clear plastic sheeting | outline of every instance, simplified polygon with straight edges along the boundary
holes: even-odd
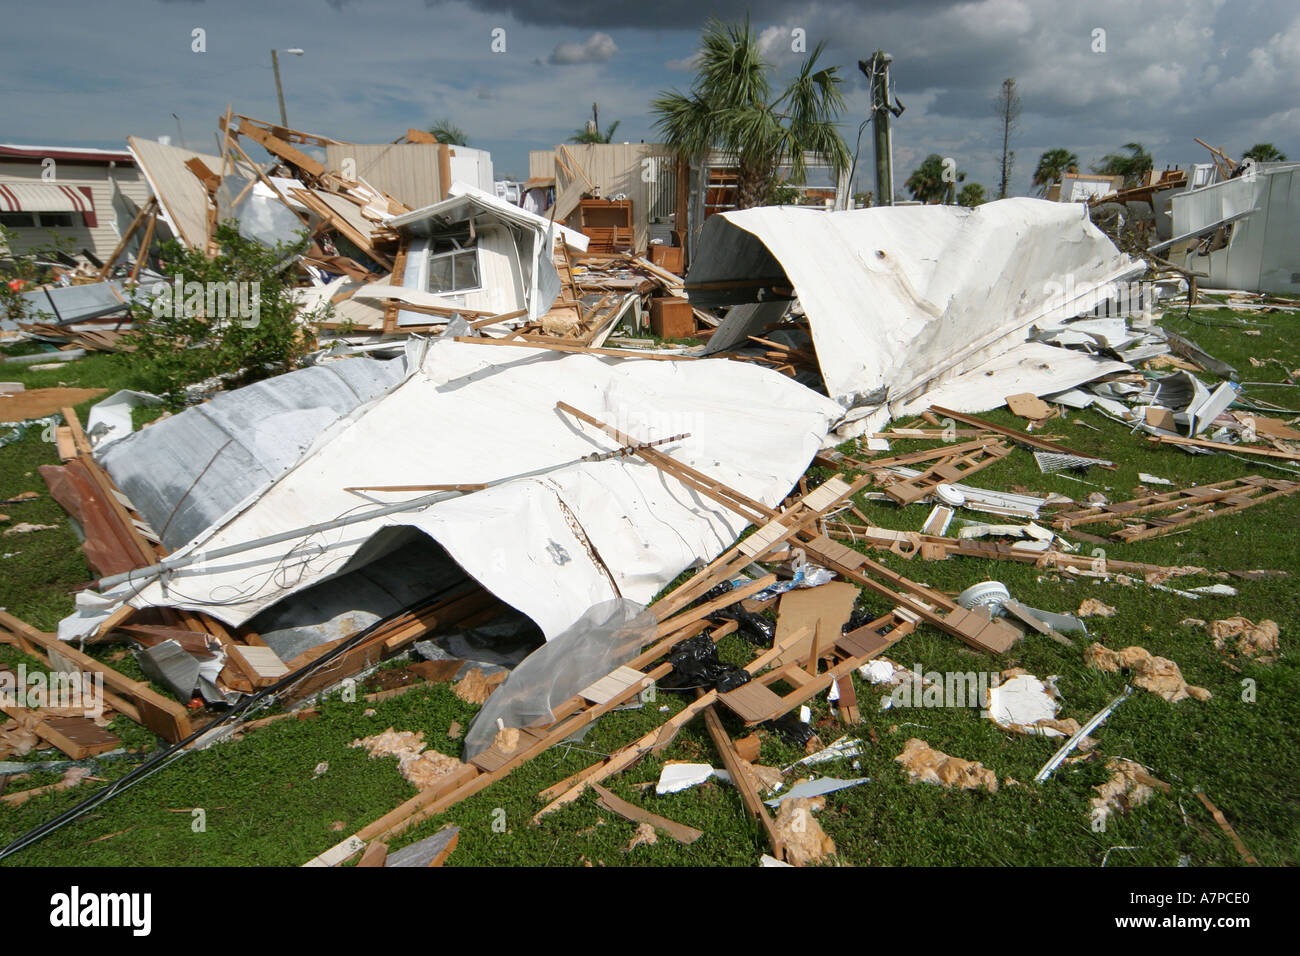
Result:
[[[467,731],[465,739],[465,758],[472,758],[490,746],[500,728],[523,728],[540,721],[549,722],[557,705],[569,699],[631,659],[655,637],[656,618],[637,602],[617,598],[594,606],[565,631],[528,656],[486,702]]]

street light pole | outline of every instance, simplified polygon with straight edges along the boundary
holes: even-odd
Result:
[[[271,49],[271,55],[282,127],[287,127],[287,119],[278,62],[277,50]],[[298,48],[293,48],[283,51],[289,54],[300,56],[305,52]]]

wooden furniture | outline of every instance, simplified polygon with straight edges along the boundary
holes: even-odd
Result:
[[[582,199],[579,206],[580,231],[589,238],[588,254],[599,255],[611,255],[618,251],[632,251],[634,237],[632,222],[632,200],[622,200]]]
[[[655,245],[649,247],[651,263],[679,276],[683,271],[683,249],[679,246]]]
[[[695,334],[696,326],[694,312],[688,300],[684,298],[674,297],[657,297],[652,299],[650,322],[652,333],[660,338],[667,339],[689,338]]]

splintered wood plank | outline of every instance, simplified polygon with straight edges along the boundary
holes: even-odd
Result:
[[[840,718],[845,724],[858,724],[861,720],[856,693],[851,673],[838,678],[835,685],[839,694],[836,705]]]
[[[470,763],[485,773],[492,773],[507,764],[520,753],[526,751],[545,739],[546,731],[520,727],[517,745],[507,752],[502,750],[498,744],[494,743],[471,759]]]
[[[6,714],[22,723],[29,721],[34,717],[40,720],[31,727],[32,732],[74,760],[80,760],[116,749],[122,744],[120,738],[97,725],[91,718],[83,716],[62,716],[46,711],[6,705],[0,708]]]
[[[750,557],[755,557],[771,547],[784,536],[789,535],[790,527],[779,519],[775,519],[760,527],[751,535],[747,537],[737,545],[738,551]]]
[[[1300,491],[1300,483],[1254,475],[1242,478],[1171,491],[1080,510],[1057,516],[1052,526],[1072,532],[1076,526],[1105,522],[1125,522],[1126,526],[1111,533],[1110,537],[1117,540],[1132,541],[1160,536],[1188,525],[1229,513],[1234,513],[1275,498]]]
[[[57,452],[61,461],[66,462],[77,457],[77,451],[73,441],[72,430],[69,426],[56,426],[55,435]]]
[[[626,666],[622,666],[580,691],[578,695],[594,704],[603,704],[616,697],[635,684],[641,683],[642,689],[650,683],[643,672]]]
[[[703,831],[665,818],[621,799],[599,784],[592,784],[592,788],[598,795],[597,803],[605,809],[633,822],[645,822],[668,834],[679,843],[689,845],[703,836]]]
[[[782,698],[763,684],[756,680],[752,680],[731,691],[717,695],[717,699],[747,723],[759,723],[780,715],[787,709]]]
[[[740,757],[732,740],[723,727],[715,708],[709,707],[702,712],[707,730],[724,764],[740,794],[747,813],[760,824],[776,858],[784,858],[784,846],[767,808],[763,803],[758,792],[758,783],[749,767]]]
[[[912,503],[932,493],[938,485],[955,483],[1006,456],[1011,450],[1010,446],[998,443],[981,446],[968,454],[946,458],[919,475],[889,483],[882,488],[890,498],[903,505]]]
[[[837,476],[828,479],[801,499],[802,505],[814,511],[820,511],[838,501],[850,492],[852,486]]]
[[[357,865],[359,867],[385,867],[388,851],[388,847],[383,841],[375,840],[368,845]]]
[[[226,648],[232,660],[236,665],[255,686],[269,686],[290,673],[289,669],[276,653],[270,647],[232,644]]]

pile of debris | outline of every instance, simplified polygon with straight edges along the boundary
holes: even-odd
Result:
[[[101,682],[111,707],[184,750],[248,731],[267,702],[309,710],[313,698],[399,655],[416,656],[409,684],[384,688],[366,699],[455,679],[458,696],[480,707],[459,756],[427,750],[421,730],[390,730],[355,742],[375,756],[394,756],[417,795],[313,859],[319,865],[382,860],[391,837],[458,804],[657,684],[695,693],[651,731],[542,792],[538,820],[590,793],[628,819],[689,844],[693,830],[614,797],[600,784],[667,746],[692,719],[702,719],[724,767],[675,765],[666,788],[726,775],[779,860],[801,866],[833,855],[834,843],[811,816],[831,790],[868,781],[786,777],[812,762],[852,758],[851,740],[824,747],[807,718],[810,702],[825,694],[846,728],[862,722],[854,676],[897,683],[884,653],[923,626],[999,656],[1040,635],[1069,647],[1112,608],[1084,605],[1077,616],[1026,606],[995,580],[949,595],[867,556],[870,548],[933,561],[958,556],[1024,563],[1064,575],[1135,578],[1153,585],[1206,571],[1084,555],[1072,539],[1138,541],[1294,493],[1300,483],[1260,475],[1111,502],[978,487],[972,476],[1008,457],[1033,455],[1043,473],[1116,468],[1114,460],[1073,449],[1042,429],[1087,406],[1186,449],[1243,451],[1295,460],[1289,424],[1231,413],[1243,390],[1228,380],[1211,391],[1184,368],[1163,376],[1134,367],[1173,356],[1214,371],[1214,360],[1149,319],[1098,318],[1098,296],[1145,266],[1118,252],[1076,208],[1017,198],[969,210],[927,206],[834,213],[773,207],[712,216],[685,282],[639,255],[582,256],[587,238],[470,186],[450,183],[439,201],[414,209],[344,168],[358,146],[227,115],[220,158],[132,140],[157,197],[146,223],[208,250],[219,218],[271,243],[307,226],[312,241],[294,260],[305,314],[333,305],[351,344],[402,334],[396,358],[330,356],[132,432],[125,392],[96,407],[86,430],[69,407],[58,435],[62,464],[41,467],[52,494],[84,529],[84,555],[97,576],[53,635],[0,612],[0,638],[77,681]],[[1007,670],[1007,687],[979,702],[1008,733],[1069,738],[1045,775],[1104,721],[1060,719],[1053,680]],[[0,736],[12,753],[40,738],[72,755],[114,745],[98,722],[28,707]],[[665,298],[710,328],[705,345],[672,352],[604,348],[621,324],[639,332],[647,298],[664,334]],[[914,781],[998,793],[995,772],[910,738],[897,758]],[[1186,684],[1174,662],[1134,647],[1115,653],[1094,642],[1086,655],[1102,671],[1134,670],[1135,682],[1171,701],[1210,695]],[[863,498],[929,510],[921,532],[882,527],[864,512]],[[807,758],[784,770],[759,763],[761,725],[806,748]],[[116,671],[83,647],[127,643],[143,671],[176,699]],[[758,646],[746,664],[720,661],[716,644],[733,633]],[[1013,429],[973,414],[1005,405],[1029,424]],[[922,451],[891,454],[890,440],[938,440]],[[251,139],[275,157],[263,170],[240,143]],[[1107,540],[1075,530],[1108,521],[1122,525]],[[1075,288],[1046,288],[1064,270],[1074,270]],[[718,714],[751,730],[733,740]],[[451,834],[429,856],[445,860]],[[299,147],[325,149],[324,164]],[[857,451],[830,450],[851,437]]]

